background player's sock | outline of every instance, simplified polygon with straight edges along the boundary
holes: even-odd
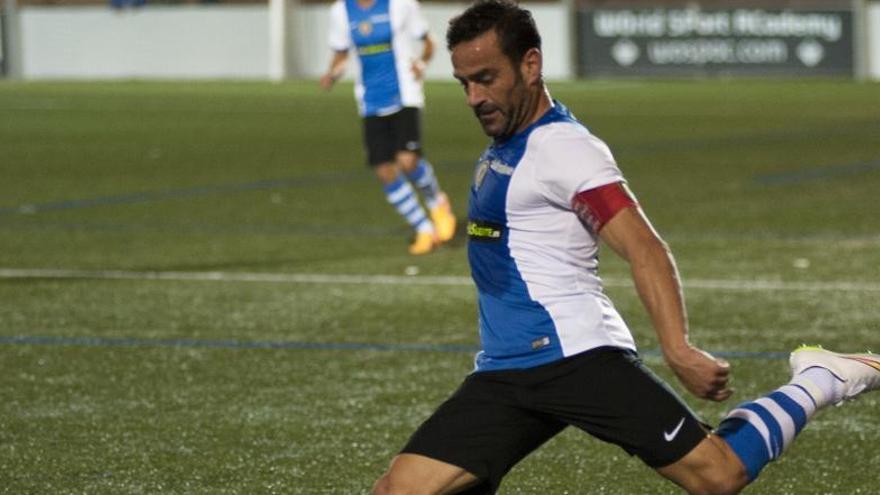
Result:
[[[825,368],[812,367],[793,377],[791,382],[762,398],[739,405],[721,422],[715,433],[727,442],[746,467],[750,480],[754,480],[765,465],[781,455],[818,409],[841,400],[843,396],[842,382]]]
[[[418,232],[433,232],[433,226],[424,209],[420,204],[413,188],[402,176],[398,176],[396,180],[383,186],[386,197],[388,201],[409,224]]]
[[[440,187],[437,179],[434,173],[432,165],[425,158],[420,158],[415,168],[406,175],[415,185],[422,194],[429,209],[435,208],[439,199]]]

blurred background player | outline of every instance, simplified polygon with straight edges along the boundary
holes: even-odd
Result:
[[[425,254],[454,237],[456,222],[447,195],[441,190],[431,164],[421,156],[420,118],[424,100],[422,84],[426,65],[433,55],[434,47],[427,25],[415,0],[338,0],[331,6],[329,44],[334,53],[328,71],[319,82],[323,89],[330,90],[344,72],[350,51],[356,51],[358,59],[355,92],[360,114],[363,118],[364,139],[368,162],[381,182],[387,199],[415,230],[415,237],[408,251],[415,255]],[[415,41],[422,42],[421,56],[413,57]],[[430,217],[419,201],[417,188],[430,212]]]

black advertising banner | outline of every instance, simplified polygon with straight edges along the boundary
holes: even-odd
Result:
[[[854,70],[853,15],[852,10],[787,9],[751,7],[747,8],[719,7],[719,2],[712,2],[712,9],[693,6],[681,8],[663,7],[646,7],[642,1],[637,7],[628,8],[619,4],[607,7],[596,7],[588,3],[579,7],[578,22],[580,75],[588,77],[619,76],[738,75],[852,75]]]

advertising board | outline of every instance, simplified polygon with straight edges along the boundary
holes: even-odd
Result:
[[[618,3],[598,8],[587,2],[578,10],[579,34],[578,48],[580,75],[590,77],[638,75],[852,75],[854,68],[853,12],[849,9],[787,9],[768,7],[725,7],[723,2],[712,2],[710,8],[694,4],[680,8],[659,6],[651,7],[642,2],[631,7]]]

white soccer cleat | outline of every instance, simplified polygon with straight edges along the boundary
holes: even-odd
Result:
[[[861,393],[874,390],[880,389],[880,355],[871,353],[859,354],[845,354],[832,352],[817,346],[805,346],[800,347],[791,353],[789,363],[794,377],[810,367],[818,367],[826,369],[844,383],[844,392],[842,400],[851,400]]]

